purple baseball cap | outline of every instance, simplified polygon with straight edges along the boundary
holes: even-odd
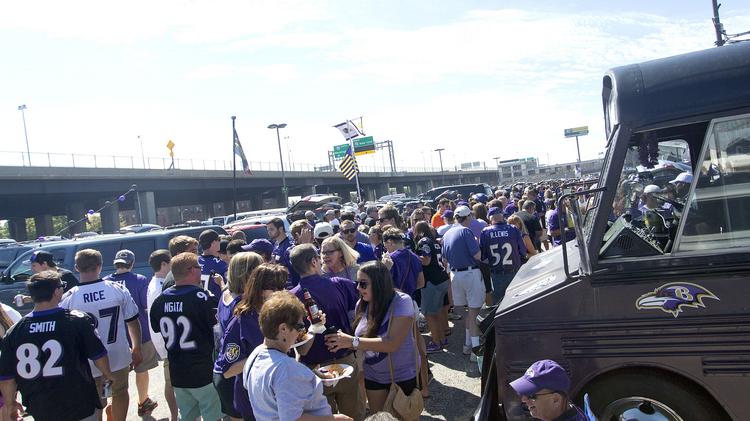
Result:
[[[470,204],[467,201],[463,200],[456,202],[457,207],[458,206],[467,206]]]
[[[570,386],[570,380],[564,369],[557,363],[551,360],[540,360],[531,365],[523,376],[511,382],[510,386],[515,390],[517,394],[524,396],[530,396],[535,394],[544,389],[547,389],[556,392],[563,392],[567,394]]]
[[[448,209],[444,211],[442,215],[443,218],[453,218],[454,214],[454,212],[450,209]]]
[[[273,250],[273,244],[269,240],[263,239],[255,239],[249,244],[242,247],[243,251],[255,252],[262,255],[270,255]]]
[[[502,210],[498,207],[492,207],[488,209],[487,216],[490,217],[497,214],[502,214]]]

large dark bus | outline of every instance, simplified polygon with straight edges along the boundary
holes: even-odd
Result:
[[[568,215],[573,220],[576,239],[530,259],[517,274],[495,313],[483,360],[483,396],[474,418],[485,420],[526,420],[531,418],[508,383],[521,376],[534,361],[550,358],[559,362],[571,375],[571,397],[579,404],[588,393],[592,411],[602,420],[750,420],[750,41],[612,69],[603,78],[603,103],[608,147],[598,185],[560,197],[559,204],[569,208]]]

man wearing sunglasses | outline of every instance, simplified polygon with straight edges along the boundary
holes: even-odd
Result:
[[[376,260],[375,254],[373,249],[368,243],[360,242],[357,238],[357,234],[358,232],[354,222],[351,220],[343,220],[341,223],[341,229],[338,235],[353,249],[359,253],[359,257],[357,260],[358,265],[369,261]]]
[[[521,398],[521,400],[528,408],[532,417],[545,421],[588,421],[583,411],[570,402],[569,395],[570,380],[564,369],[557,362],[550,360],[541,360],[532,364],[522,376],[509,384]]]

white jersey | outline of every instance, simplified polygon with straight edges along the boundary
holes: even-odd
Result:
[[[83,311],[90,314],[96,322],[96,329],[102,342],[106,347],[111,371],[116,371],[127,367],[131,364],[132,360],[127,334],[126,322],[138,319],[139,311],[127,288],[116,282],[99,279],[93,282],[80,284],[72,288],[64,294],[60,306],[66,309]],[[96,378],[103,374],[90,362],[92,376]]]
[[[147,309],[150,317],[151,308],[154,301],[162,292],[163,284],[166,279],[154,276],[149,283],[147,291]],[[149,327],[151,334],[151,339],[157,352],[162,360],[167,359],[167,351],[165,347],[164,339],[160,333],[155,332],[149,322]]]

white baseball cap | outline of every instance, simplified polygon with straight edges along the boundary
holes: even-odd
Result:
[[[646,186],[643,191],[644,194],[648,194],[657,193],[662,191],[663,190],[656,185],[651,184]]]
[[[315,239],[323,239],[329,237],[333,235],[333,227],[328,223],[324,222],[320,222],[315,225],[314,230],[314,235]]]
[[[461,205],[463,206],[459,206],[455,209],[454,214],[457,217],[466,217],[471,214],[471,210],[467,206]]]
[[[693,177],[689,172],[682,172],[673,180],[669,182],[673,184],[679,182],[680,182],[688,184],[692,183]]]

